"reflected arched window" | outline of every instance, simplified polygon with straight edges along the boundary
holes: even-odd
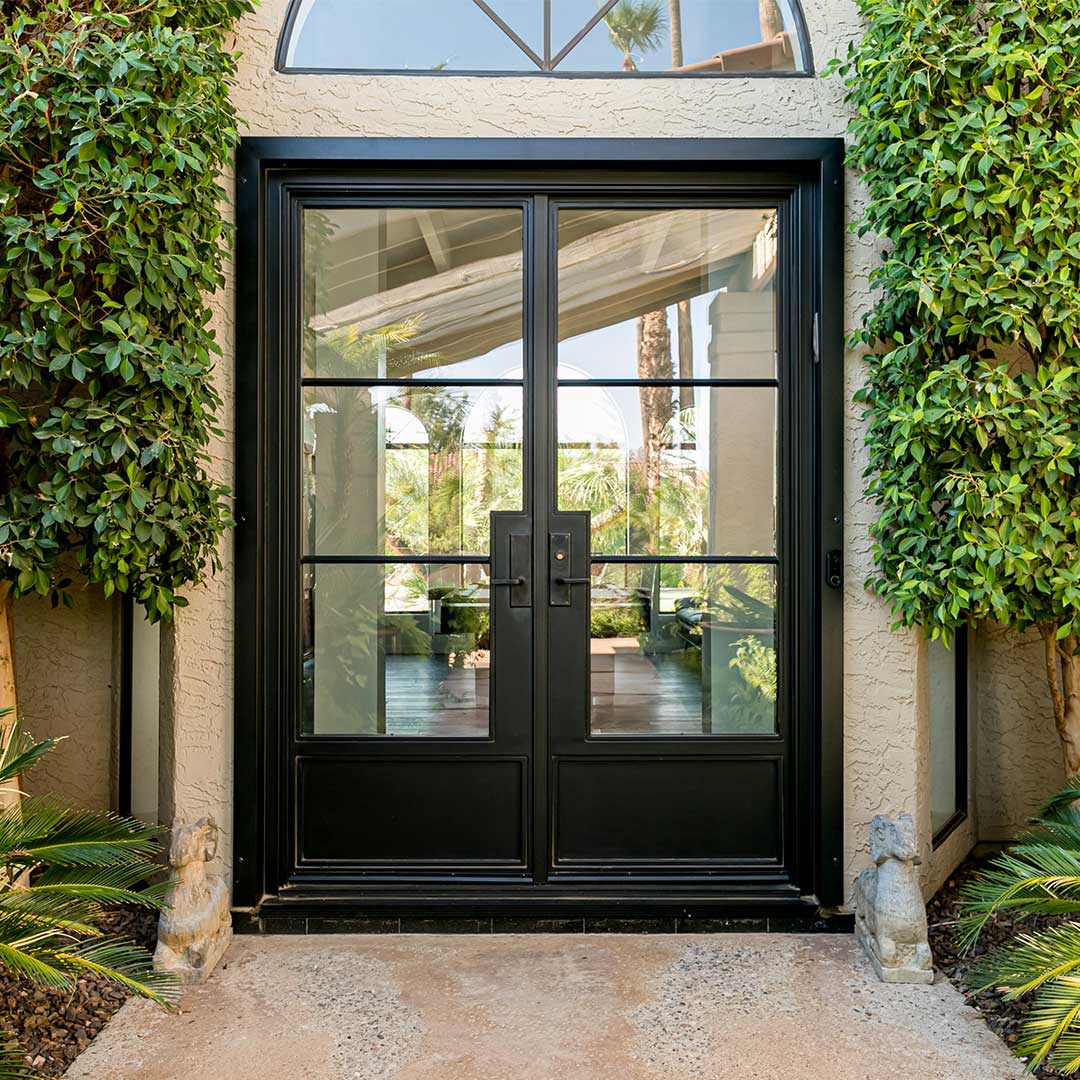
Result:
[[[279,47],[277,63],[279,70],[301,72],[497,73],[738,75],[812,72],[812,66],[805,26],[797,0],[393,0],[292,0]]]

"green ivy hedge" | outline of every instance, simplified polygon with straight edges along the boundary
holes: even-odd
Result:
[[[880,510],[872,531],[878,571],[870,585],[889,601],[900,624],[926,626],[936,638],[970,619],[992,618],[1021,629],[1037,624],[1048,642],[1048,664],[1073,657],[1080,628],[1080,187],[1080,6],[1073,0],[859,0],[866,33],[839,65],[855,115],[848,163],[861,173],[870,194],[857,229],[886,240],[884,257],[872,276],[875,301],[854,340],[869,350],[867,381],[858,398],[867,405],[870,495]]]
[[[0,563],[17,594],[31,592],[67,598],[64,570],[74,563],[89,581],[133,595],[157,619],[184,602],[176,591],[217,566],[216,543],[229,522],[228,491],[209,477],[207,455],[220,403],[211,378],[216,354],[208,296],[221,286],[230,230],[222,214],[224,195],[217,179],[237,140],[237,119],[227,94],[234,63],[224,39],[250,0],[187,0],[181,5],[143,0],[24,0],[4,7],[0,28],[0,228],[7,256],[0,263]]]

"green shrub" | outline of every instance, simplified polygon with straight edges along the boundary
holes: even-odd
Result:
[[[217,178],[237,139],[236,117],[227,96],[234,60],[223,48],[223,38],[250,0],[192,0],[181,5],[157,0],[21,0],[3,4],[0,28],[0,228],[6,250],[0,273],[0,559],[16,594],[34,592],[68,600],[63,568],[73,562],[90,581],[135,596],[154,620],[182,602],[175,590],[201,579],[228,524],[227,491],[208,477],[206,456],[220,402],[210,379],[216,344],[206,297],[224,284],[222,265],[229,235]]]
[[[866,384],[858,395],[868,418],[869,495],[879,509],[872,531],[877,572],[870,584],[890,605],[899,625],[920,626],[945,639],[970,620],[991,619],[1020,630],[1037,627],[1044,640],[1049,689],[1068,771],[1080,771],[1080,333],[1080,10],[1074,0],[858,0],[866,33],[839,65],[855,115],[848,163],[860,172],[869,194],[856,228],[886,241],[881,263],[870,276],[875,297],[853,342],[869,350]]]

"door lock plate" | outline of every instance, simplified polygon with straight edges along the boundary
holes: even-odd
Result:
[[[551,532],[549,536],[549,604],[556,607],[571,605],[571,585],[561,584],[556,580],[569,576],[571,571],[571,537],[569,532]]]

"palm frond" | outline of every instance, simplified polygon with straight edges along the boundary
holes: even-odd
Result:
[[[155,970],[151,956],[141,947],[125,941],[108,938],[83,944],[74,949],[57,954],[57,962],[70,971],[98,975],[124,986],[132,992],[166,1006],[174,1005],[179,999],[179,982],[173,973]]]
[[[159,828],[106,812],[61,807],[50,800],[32,798],[0,811],[0,857],[10,865],[34,866],[39,864],[67,866],[112,865],[146,860],[159,850]]]
[[[1009,911],[1019,915],[1049,914],[1070,914],[1080,912],[1080,854],[1048,843],[1024,844],[995,858],[989,869],[965,887],[961,894],[967,914],[958,921],[958,933],[961,944],[965,949],[974,943],[985,924],[998,911]]]
[[[656,0],[622,0],[604,17],[610,37],[616,47],[629,53],[635,50],[650,51],[658,47],[662,42],[665,23],[663,14]]]
[[[9,1032],[1,1032],[0,1037],[0,1080],[36,1080],[36,1074],[26,1062],[26,1055]]]
[[[51,889],[92,898],[94,889],[128,891],[122,900],[113,901],[101,896],[101,903],[133,903],[160,909],[165,906],[165,899],[169,890],[169,881],[164,881],[137,892],[133,891],[133,887],[151,878],[162,871],[162,866],[156,862],[140,861],[109,866],[50,867],[35,878],[31,892]]]
[[[160,850],[160,829],[109,813],[67,808],[45,798],[24,798],[0,811],[0,966],[12,975],[43,986],[71,990],[80,976],[93,974],[110,980],[166,1006],[176,999],[178,984],[173,976],[154,972],[151,954],[135,944],[104,937],[97,923],[106,909],[125,903],[158,909],[164,906],[168,882],[140,891],[135,889],[161,869],[152,859]],[[0,739],[0,783],[15,780],[57,744],[55,739],[37,743],[15,725]],[[0,1080],[24,1080],[32,1075],[20,1050],[0,1037]]]
[[[11,973],[38,985],[61,989],[70,989],[75,985],[72,976],[51,963],[52,953],[35,949],[31,945],[15,944],[0,940],[0,964]]]
[[[1080,1011],[1080,978],[1075,975],[1064,975],[1046,984],[1036,997],[1023,1025],[1015,1046],[1016,1052],[1028,1058],[1029,1071],[1048,1059],[1060,1071],[1067,1073],[1076,1071],[1075,1061],[1080,1043],[1074,1030]]]
[[[1047,982],[1080,970],[1080,924],[1066,923],[1036,933],[1020,934],[1010,946],[982,957],[974,966],[972,972],[972,986],[979,991],[992,987],[1004,990],[1011,1001],[1037,989]]]
[[[1056,792],[1047,799],[1040,808],[1036,817],[1036,821],[1043,822],[1059,820],[1075,823],[1080,823],[1080,810],[1077,806],[1077,802],[1080,798],[1080,774],[1070,778],[1062,789]]]
[[[22,729],[19,723],[15,722],[8,728],[0,746],[0,786],[9,783],[30,770],[38,761],[52,750],[63,738],[54,738],[35,743],[33,737]],[[0,710],[0,723],[12,713],[12,708]]]
[[[102,907],[88,902],[75,900],[62,901],[56,898],[31,902],[16,894],[27,890],[17,889],[0,894],[0,912],[13,915],[19,919],[26,930],[36,927],[39,931],[52,930],[66,934],[81,936],[101,936],[95,926],[95,922],[102,914]]]
[[[988,868],[961,892],[965,913],[957,925],[961,945],[971,947],[990,918],[1005,911],[1016,919],[1040,915],[1080,915],[1080,813],[1076,807],[1080,792],[1080,778],[1076,778],[1048,800],[1015,846],[993,859]],[[1029,1072],[1045,1061],[1067,1076],[1080,1071],[1080,922],[1071,921],[1017,935],[1012,943],[989,953],[974,964],[968,979],[975,990],[998,989],[1011,1001],[1034,994],[1033,1004],[1023,1023],[1014,1051],[1028,1058]]]

